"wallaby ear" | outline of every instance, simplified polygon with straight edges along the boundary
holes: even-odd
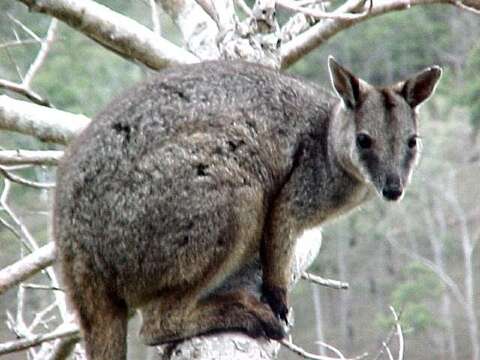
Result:
[[[442,74],[441,68],[437,66],[433,66],[420,72],[413,77],[400,84],[401,89],[400,93],[411,107],[414,108],[424,102],[433,94]]]
[[[360,79],[359,79],[346,69],[344,68],[335,61],[334,57],[330,55],[328,59],[328,64],[330,77],[332,85],[335,91],[342,100],[347,108],[353,109],[357,108],[361,101],[361,88]]]

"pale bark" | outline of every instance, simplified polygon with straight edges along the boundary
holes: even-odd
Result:
[[[199,62],[198,58],[189,52],[175,45],[169,41],[159,36],[149,29],[133,20],[91,0],[18,0],[26,5],[33,11],[50,15],[64,22],[108,49],[130,60],[144,64],[153,69],[160,69],[172,65]]]
[[[23,150],[17,149],[19,150],[0,150],[0,165],[57,165],[63,155],[63,151],[49,150],[41,151]]]
[[[39,345],[44,342],[62,338],[79,338],[79,331],[77,326],[73,325],[66,325],[50,333],[38,335],[26,339],[16,340],[0,344],[0,356],[3,355],[27,349],[31,347]]]
[[[396,11],[407,10],[414,6],[430,5],[435,4],[448,4],[458,6],[458,4],[450,0],[374,0],[371,10],[364,16],[347,19],[338,18],[336,19],[326,19],[320,22],[283,45],[281,51],[282,63],[282,67],[285,68],[291,65],[307,54],[323,44],[340,32],[371,18],[391,12]],[[356,0],[350,0],[333,12],[344,13],[352,13],[365,11],[365,4],[360,3]],[[468,4],[475,9],[480,9],[480,2],[472,2]]]
[[[2,95],[0,98],[0,129],[14,131],[33,136],[43,141],[55,143],[66,144],[85,127],[90,121],[87,117],[45,107],[18,100]]]
[[[218,33],[218,28],[211,18],[194,1],[174,0],[157,0],[163,9],[172,19],[176,23],[182,34],[184,43],[187,49],[202,60],[218,59],[220,56],[216,43],[216,37]]]
[[[1,270],[0,271],[0,295],[10,288],[18,284],[24,280],[32,276],[43,269],[53,264],[56,256],[54,243],[51,242],[11,265]]]

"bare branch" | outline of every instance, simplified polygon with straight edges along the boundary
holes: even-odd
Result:
[[[0,295],[10,288],[45,268],[53,264],[54,263],[56,255],[54,242],[50,242],[50,243],[42,247],[13,264],[8,266],[0,271]]]
[[[302,357],[306,359],[321,360],[336,360],[340,359],[351,360],[357,360],[365,358],[368,354],[366,353],[363,354],[354,358],[349,358],[339,357],[337,358],[319,355],[313,354],[306,351],[300,347],[286,340],[280,340],[279,342],[285,347],[291,351]]]
[[[210,0],[194,0],[216,24],[220,32],[221,31],[227,30],[222,28],[222,24],[220,20],[219,15],[215,8]]]
[[[11,15],[9,14],[7,14],[8,18],[17,25],[23,30],[31,37],[37,42],[41,42],[42,40],[39,36],[34,33],[29,27],[22,23],[22,22]]]
[[[155,0],[149,0],[151,11],[151,15],[152,21],[153,31],[156,35],[161,36],[161,29],[160,18],[157,5]]]
[[[427,267],[435,273],[452,293],[454,297],[463,308],[466,308],[466,303],[465,298],[458,286],[452,278],[441,269],[434,263],[428,259],[414,253],[396,242],[391,236],[387,236],[387,241],[392,244],[395,248],[409,257],[421,263]]]
[[[333,346],[322,341],[316,341],[316,343],[329,350],[336,354],[340,359],[345,359],[345,357],[338,349]]]
[[[0,98],[0,128],[4,130],[16,131],[25,134],[34,136],[43,141],[55,143],[66,144],[82,130],[87,126],[90,121],[87,117],[49,108],[10,98],[3,94]]]
[[[477,15],[480,15],[480,9],[477,9],[465,4],[461,1],[452,0],[451,3],[455,6],[461,9],[466,11],[471,12]]]
[[[321,277],[307,272],[303,272],[301,275],[301,278],[312,282],[319,285],[336,289],[341,289],[345,290],[349,289],[349,284],[346,282],[342,282],[337,280],[327,279]]]
[[[33,284],[22,284],[21,286],[26,289],[42,290],[51,291],[64,291],[64,290],[58,287],[49,286],[45,285]]]
[[[19,238],[24,246],[29,250],[33,251],[39,248],[37,242],[28,229],[23,223],[20,219],[11,208],[8,203],[8,197],[10,193],[11,187],[11,182],[8,178],[4,178],[4,187],[2,193],[0,197],[0,204],[5,212],[6,212],[20,230],[19,234]]]
[[[327,41],[338,33],[370,18],[378,16],[389,12],[406,10],[413,6],[437,4],[452,4],[450,0],[375,0],[371,9],[365,16],[351,19],[326,19],[307,30],[282,46],[282,67],[285,68],[291,65],[308,53]],[[359,10],[359,4],[362,5],[363,1],[359,3],[357,0],[350,0],[333,12],[335,14],[342,14],[353,13]]]
[[[252,11],[248,5],[246,4],[244,0],[235,0],[235,4],[249,17],[253,17],[253,15]]]
[[[52,349],[48,355],[38,359],[45,360],[63,360],[67,359],[70,354],[73,350],[74,346],[80,341],[80,337],[73,337],[71,338],[67,338],[57,339],[53,345]]]
[[[399,346],[398,356],[398,360],[403,360],[404,352],[404,340],[402,331],[399,319],[399,317],[392,306],[390,306],[390,309],[394,317],[395,322],[395,326],[398,338]]]
[[[34,188],[41,189],[47,189],[54,188],[56,184],[52,183],[42,183],[25,179],[21,177],[6,170],[4,167],[0,166],[0,174],[11,181],[19,184]]]
[[[42,151],[21,150],[0,150],[0,165],[22,165],[26,164],[31,165],[57,165],[63,155],[63,151],[48,150]]]
[[[36,104],[46,106],[50,106],[49,100],[44,99],[38,94],[23,84],[18,84],[4,79],[0,79],[0,88],[8,90],[24,96]]]
[[[79,338],[80,334],[78,327],[74,325],[67,325],[69,326],[64,326],[50,333],[38,335],[30,338],[19,340],[7,342],[0,345],[0,355],[21,351],[29,348],[35,346],[39,345],[45,342],[63,338]]]
[[[14,41],[8,41],[0,44],[0,49],[5,48],[17,46],[21,46],[29,44],[35,44],[39,43],[39,41],[30,39],[24,40],[18,39]]]
[[[393,355],[387,343],[383,342],[382,341],[382,346],[385,350],[387,354],[389,360],[394,360]]]
[[[154,33],[147,28],[128,17],[115,12],[105,6],[90,0],[16,0],[25,4],[33,11],[50,15],[64,22],[92,39],[101,45],[125,58],[142,63],[153,69],[160,69],[167,66],[181,64],[199,62],[197,57]]]
[[[348,13],[328,12],[310,8],[306,7],[298,6],[296,2],[289,0],[277,0],[277,4],[281,7],[290,11],[297,12],[310,16],[317,19],[333,19],[346,20],[359,19],[366,16],[370,10],[367,10],[361,13]]]
[[[159,0],[157,0],[161,5],[164,11],[169,15],[179,28],[182,34],[183,39],[186,45],[186,48],[202,60],[218,59],[220,55],[217,47],[216,40],[218,33],[218,27],[215,23],[195,1]]]
[[[31,65],[24,78],[22,84],[25,88],[29,89],[32,81],[34,77],[38,72],[42,66],[55,39],[58,23],[57,19],[52,19],[49,26],[45,39],[42,41],[40,49],[34,61]]]
[[[21,236],[21,235],[14,227],[14,226],[4,219],[0,217],[0,223],[10,231],[15,237],[20,238]]]

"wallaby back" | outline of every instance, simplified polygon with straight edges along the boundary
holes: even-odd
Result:
[[[286,291],[294,241],[305,230],[356,206],[370,197],[378,183],[381,192],[390,178],[386,170],[404,165],[390,164],[391,143],[401,143],[416,130],[415,113],[399,89],[380,90],[366,85],[338,65],[331,62],[332,82],[341,99],[313,85],[260,66],[239,62],[207,62],[165,70],[153,80],[139,86],[112,102],[70,146],[58,170],[54,220],[55,236],[68,295],[79,316],[86,343],[89,359],[122,359],[126,357],[125,334],[128,308],[140,308],[143,319],[142,336],[145,343],[153,345],[215,331],[241,330],[255,337],[281,338],[285,335],[280,319],[286,319],[287,307]],[[258,276],[259,262],[263,272],[262,303],[250,281],[242,282],[242,277]],[[359,146],[359,128],[383,147],[370,148],[369,156]],[[404,172],[408,178],[413,167],[411,163]],[[387,103],[388,91],[395,106]],[[401,115],[385,116],[401,109]],[[355,81],[366,88],[356,89]]]

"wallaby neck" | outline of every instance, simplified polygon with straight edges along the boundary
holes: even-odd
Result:
[[[296,195],[296,205],[299,209],[298,213],[303,214],[304,218],[302,219],[303,227],[308,228],[318,226],[351,210],[370,199],[374,196],[374,191],[370,185],[361,180],[360,176],[353,171],[343,152],[345,151],[346,141],[342,142],[342,138],[345,134],[342,125],[334,122],[339,120],[336,116],[338,104],[333,106],[330,116],[322,124],[322,128],[317,129],[315,137],[305,141],[304,158],[298,172],[297,180],[305,190]]]

